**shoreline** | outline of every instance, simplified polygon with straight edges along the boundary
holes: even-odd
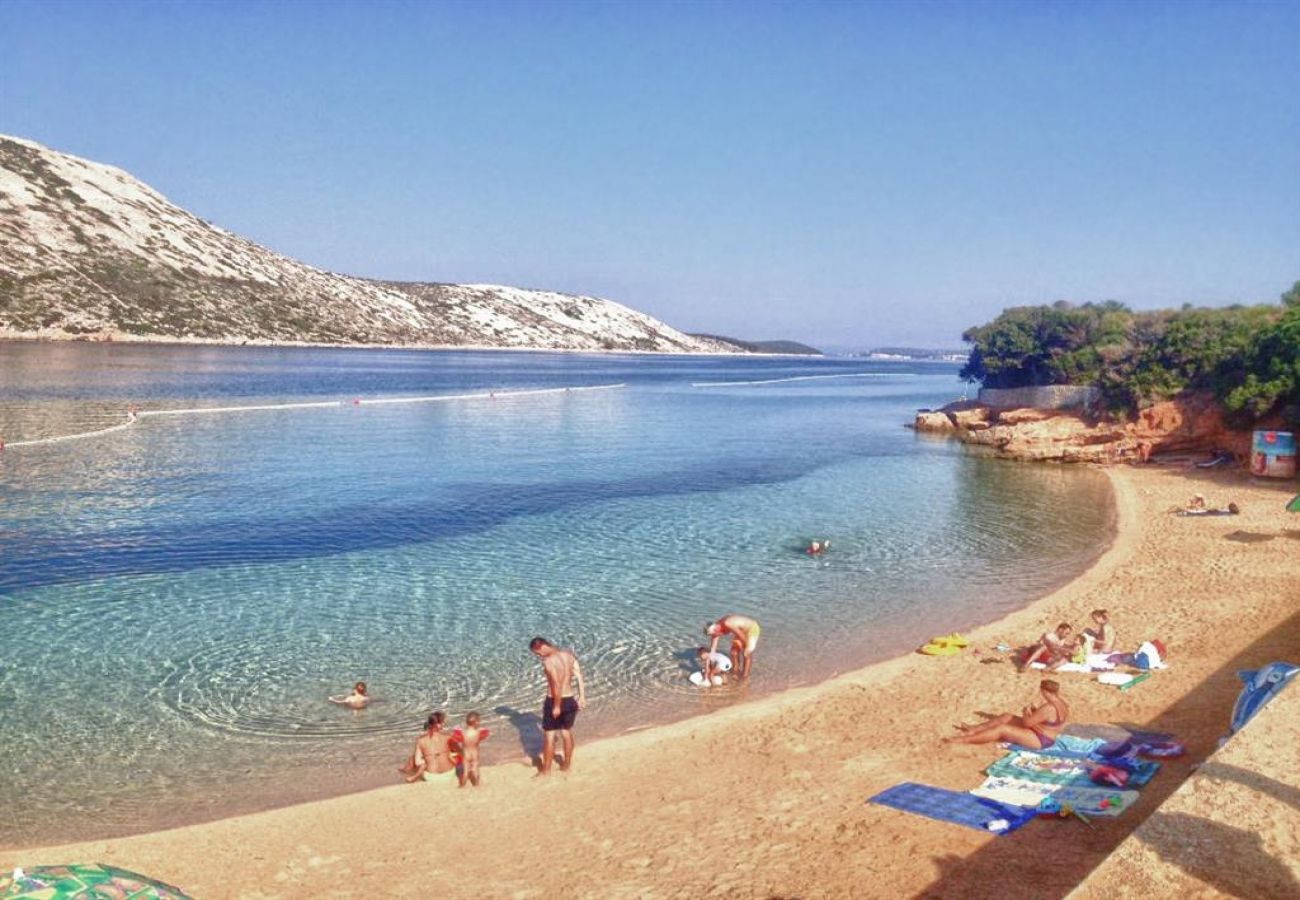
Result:
[[[937,750],[939,738],[974,709],[1015,708],[1032,693],[1034,678],[1016,678],[1008,664],[986,666],[968,652],[957,658],[901,656],[803,687],[788,689],[704,715],[582,743],[572,772],[535,783],[526,767],[504,763],[484,770],[484,789],[458,792],[453,782],[394,786],[165,831],[54,847],[0,849],[0,866],[100,860],[150,874],[202,897],[307,896],[351,878],[357,892],[420,896],[422,886],[469,866],[484,873],[474,893],[494,895],[543,888],[594,896],[621,890],[654,894],[723,889],[755,896],[806,891],[813,884],[820,896],[852,896],[868,878],[884,893],[993,889],[992,875],[963,857],[984,854],[1027,873],[1028,896],[1061,896],[1151,812],[1212,749],[1231,708],[1197,706],[1172,722],[1191,750],[1184,760],[1172,761],[1126,815],[1080,832],[1065,853],[1079,864],[1035,863],[1044,841],[1070,825],[1044,821],[1002,840],[861,803],[888,784],[911,779],[957,789],[973,787],[997,753],[981,746]],[[1236,696],[1224,660],[1274,634],[1294,646],[1297,597],[1284,586],[1300,583],[1300,556],[1291,537],[1300,537],[1283,508],[1290,485],[1255,485],[1239,473],[1109,469],[1117,517],[1114,541],[1085,573],[1029,605],[970,632],[975,646],[1028,641],[1060,616],[1081,624],[1091,605],[1109,605],[1123,645],[1158,635],[1170,642],[1172,668],[1128,695],[1078,676],[1061,680],[1080,721],[1156,721],[1203,684]],[[1200,488],[1246,498],[1240,520],[1180,520],[1158,514]],[[538,817],[559,816],[589,859],[584,872],[547,871],[550,850],[535,839]],[[1210,614],[1186,590],[1215,590],[1196,563],[1240,588]],[[919,861],[904,867],[888,864],[904,848]],[[1234,534],[1267,534],[1267,540],[1231,542]],[[918,860],[932,854],[938,877]],[[1139,626],[1138,616],[1166,622]]]

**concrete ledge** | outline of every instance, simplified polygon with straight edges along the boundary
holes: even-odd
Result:
[[[1300,898],[1300,690],[1293,682],[1262,709],[1241,732],[1215,753],[1068,896],[1072,900],[1109,900],[1116,897],[1207,898],[1211,897]],[[1231,710],[1223,710],[1224,732],[1228,730]]]

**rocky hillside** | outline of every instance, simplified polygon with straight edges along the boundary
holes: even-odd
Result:
[[[124,171],[54,151],[27,140],[0,135],[0,337],[448,345],[522,348],[675,352],[735,352],[735,347],[684,334],[644,314],[604,299],[488,285],[456,285],[389,282],[352,277],[317,269],[269,250],[215,226],[178,207]]]

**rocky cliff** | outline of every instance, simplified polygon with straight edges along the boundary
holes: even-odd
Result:
[[[455,285],[377,281],[324,271],[276,253],[215,226],[178,207],[124,171],[54,151],[27,140],[0,136],[0,337],[450,345],[518,348],[676,352],[736,352],[737,348],[680,332],[649,316],[604,299],[490,285]]]
[[[1210,395],[1188,394],[1145,408],[1132,421],[1108,422],[1077,412],[1054,410],[997,408],[971,401],[956,402],[940,410],[919,413],[913,426],[919,431],[950,435],[967,443],[990,448],[998,455],[1014,459],[1104,463],[1138,458],[1143,450],[1152,455],[1227,451],[1240,461],[1249,457],[1251,432],[1233,429],[1225,421],[1222,408]],[[1281,421],[1261,423],[1259,427],[1278,427]]]

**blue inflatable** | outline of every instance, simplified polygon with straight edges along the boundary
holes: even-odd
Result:
[[[1237,672],[1244,685],[1233,709],[1231,728],[1234,734],[1238,731],[1270,700],[1285,687],[1300,669],[1298,666],[1282,662],[1273,662],[1257,670]]]

